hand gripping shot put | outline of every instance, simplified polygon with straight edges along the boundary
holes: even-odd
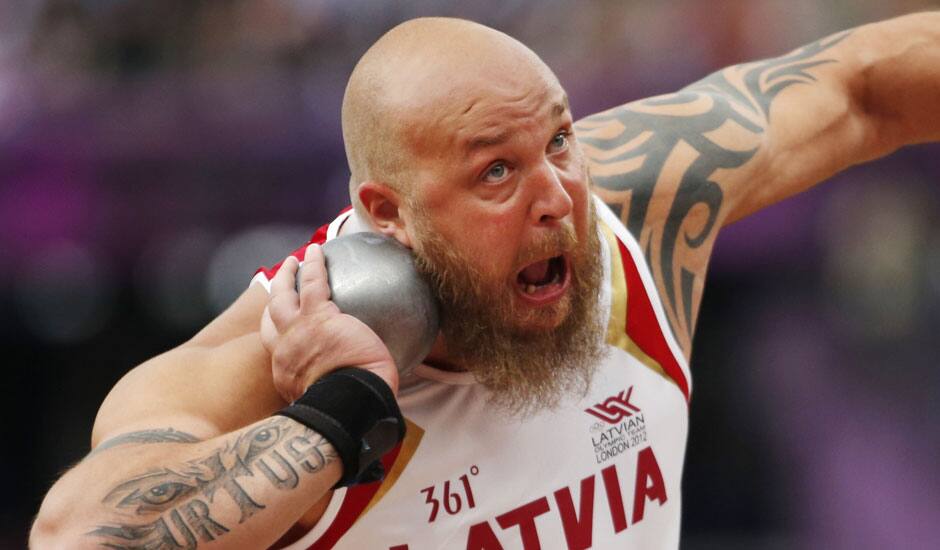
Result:
[[[416,268],[412,252],[392,237],[363,232],[340,237],[327,242],[322,248],[331,292],[330,300],[336,304],[341,312],[354,316],[366,324],[382,339],[394,359],[400,376],[408,375],[429,353],[439,330],[438,304],[429,284]],[[302,264],[296,278],[298,293],[303,270]]]
[[[367,325],[382,339],[392,356],[400,376],[408,375],[428,354],[438,333],[438,305],[428,284],[416,269],[411,251],[392,238],[370,233],[356,233],[332,240],[322,247],[330,290],[330,299],[344,313],[354,316]],[[279,413],[302,423],[325,436],[334,446],[342,459],[346,473],[337,486],[380,481],[384,475],[379,459],[404,438],[405,425],[391,392],[380,378],[362,369],[341,368],[314,382],[300,398]],[[303,268],[301,264],[296,277],[296,289],[300,294]]]

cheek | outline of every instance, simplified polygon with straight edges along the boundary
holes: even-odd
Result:
[[[476,215],[466,219],[464,225],[458,227],[448,238],[462,258],[473,263],[482,274],[491,279],[503,279],[513,270],[517,251],[516,246],[520,229],[510,220],[505,217]]]
[[[573,216],[577,225],[582,226],[586,223],[589,217],[589,213],[591,197],[588,175],[580,164],[573,163],[565,173],[565,188],[571,198],[573,205]]]
[[[462,260],[473,264],[482,275],[493,281],[507,278],[516,267],[516,261],[525,230],[527,215],[526,204],[522,195],[517,192],[504,201],[492,201],[476,196],[451,192],[425,204],[427,219],[433,220],[432,227],[436,228],[437,235],[447,242]]]
[[[519,233],[518,229],[508,223],[500,221],[493,221],[474,234],[468,234],[470,241],[468,245],[473,251],[479,267],[482,271],[494,278],[501,278],[506,276],[508,272],[513,269],[516,256],[515,240]]]

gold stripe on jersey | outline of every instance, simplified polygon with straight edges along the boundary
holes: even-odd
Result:
[[[363,516],[382,499],[397,481],[412,458],[417,449],[424,434],[424,430],[410,420],[406,418],[406,434],[404,440],[402,441],[400,450],[392,466],[388,471],[378,491],[377,491],[359,517]]]
[[[611,316],[609,321],[606,342],[627,352],[655,372],[675,383],[665,372],[658,362],[641,350],[630,337],[626,329],[628,293],[620,248],[617,243],[617,238],[611,229],[601,221],[600,225],[610,252],[611,300]]]

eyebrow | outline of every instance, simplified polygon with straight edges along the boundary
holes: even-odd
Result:
[[[506,142],[510,138],[511,132],[505,131],[497,134],[485,136],[480,136],[476,137],[469,142],[467,149],[470,152],[480,149],[500,145]]]
[[[467,146],[466,151],[470,153],[476,150],[500,145],[508,141],[511,136],[511,132],[505,131],[497,134],[477,136],[470,141]],[[554,118],[560,118],[569,108],[568,96],[564,94],[561,102],[554,102],[551,107],[551,112]]]

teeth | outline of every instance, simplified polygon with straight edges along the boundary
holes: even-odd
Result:
[[[526,284],[525,290],[526,294],[532,294],[536,291],[536,286],[532,284],[528,284],[527,286]]]

